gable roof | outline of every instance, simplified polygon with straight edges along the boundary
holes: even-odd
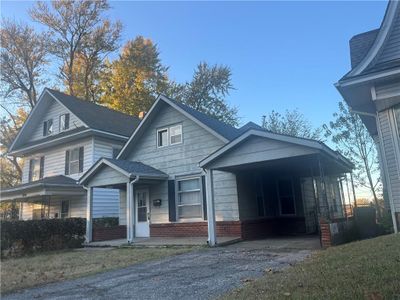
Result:
[[[79,184],[84,185],[100,170],[103,165],[105,165],[115,170],[124,175],[128,178],[136,178],[140,177],[148,179],[168,179],[168,175],[161,171],[150,166],[137,161],[132,161],[115,159],[107,158],[100,158],[92,167],[83,174],[79,180]]]
[[[97,104],[74,97],[52,89],[46,88],[48,92],[65,106],[69,110],[86,124],[90,128],[121,135],[129,137],[140,122],[139,118],[122,113]]]

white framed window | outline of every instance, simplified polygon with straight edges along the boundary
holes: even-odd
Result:
[[[158,129],[157,132],[157,147],[159,148],[163,147],[168,146],[168,128],[164,128],[162,129]]]
[[[43,156],[39,158],[33,158],[29,160],[29,182],[35,181],[43,178],[44,170],[44,156]]]
[[[170,141],[170,145],[173,145],[182,143],[182,125],[174,125],[176,126],[171,126],[169,129]]]
[[[65,114],[60,115],[59,124],[59,126],[60,132],[69,129],[69,117],[70,117],[69,113]]]
[[[177,214],[179,219],[185,219],[202,218],[202,200],[201,177],[193,177],[189,178],[179,179],[176,181],[177,187]]]
[[[69,216],[69,212],[70,208],[69,210],[70,205],[69,200],[63,200],[61,201],[61,205],[60,218],[63,219],[68,218]]]
[[[44,121],[43,126],[43,136],[47,136],[52,134],[53,132],[53,119],[49,119],[49,120]]]
[[[291,216],[296,215],[295,199],[293,181],[290,177],[286,179],[279,179],[277,182],[277,188],[279,203],[280,210],[280,214],[284,216]]]
[[[68,150],[66,150],[65,161],[65,174],[68,175],[79,173],[83,172],[84,149],[84,147],[83,146],[75,148]]]

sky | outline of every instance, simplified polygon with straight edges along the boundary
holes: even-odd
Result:
[[[162,63],[169,66],[169,77],[179,82],[189,81],[197,64],[202,61],[212,64],[222,64],[231,67],[234,90],[227,99],[230,104],[238,108],[241,126],[249,121],[260,123],[263,115],[267,115],[273,110],[281,112],[298,108],[315,127],[319,126],[332,120],[332,115],[337,109],[337,104],[342,98],[333,85],[350,69],[350,58],[348,42],[353,35],[380,27],[388,1],[340,1],[248,2],[152,2],[110,1],[112,8],[107,14],[110,19],[122,21],[124,27],[121,44],[140,35],[153,40],[158,46]],[[26,1],[1,1],[1,16],[31,23],[27,11],[34,3]]]

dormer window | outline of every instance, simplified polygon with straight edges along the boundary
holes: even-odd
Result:
[[[48,119],[50,120],[44,121],[43,126],[43,136],[47,136],[52,134],[53,132],[53,119]]]
[[[69,113],[64,114],[60,115],[60,119],[59,124],[60,132],[64,131],[68,129],[69,129],[69,121],[70,117]]]

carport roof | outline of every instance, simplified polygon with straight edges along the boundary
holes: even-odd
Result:
[[[157,169],[143,163],[136,161],[132,161],[116,159],[106,158],[101,158],[80,178],[79,183],[82,184],[86,184],[97,172],[101,172],[101,168],[104,164],[114,169],[129,178],[138,177],[138,176],[143,177],[149,179],[167,179],[168,175],[161,171]]]

